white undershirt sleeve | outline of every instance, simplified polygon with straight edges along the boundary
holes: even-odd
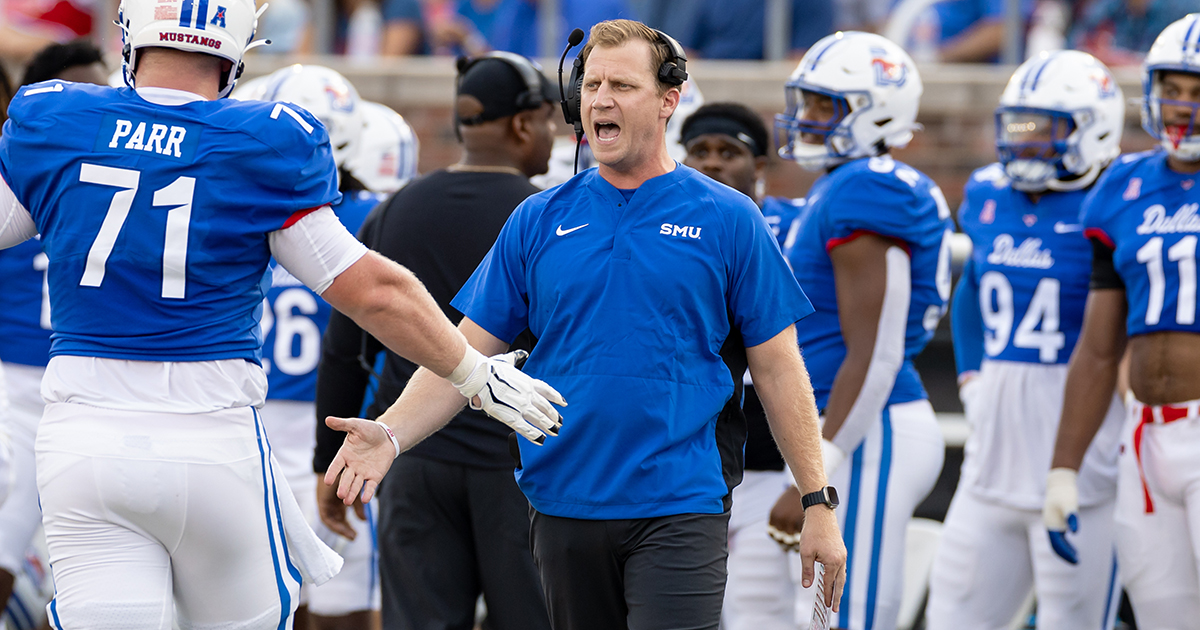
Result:
[[[5,180],[0,176],[0,249],[5,249],[16,245],[36,236],[38,232],[35,224],[29,212],[20,202]]]
[[[908,312],[911,299],[911,279],[910,258],[900,247],[890,247],[886,253],[886,288],[871,359],[861,390],[845,420],[831,441],[845,453],[853,453],[882,412],[894,386],[896,377],[904,361]]]
[[[338,276],[365,255],[369,250],[342,225],[329,205],[305,216],[289,227],[273,232],[269,236],[270,247],[274,257],[286,270],[318,294],[322,294]]]

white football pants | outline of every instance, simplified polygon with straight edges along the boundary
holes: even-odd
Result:
[[[1113,627],[1121,592],[1114,547],[1113,500],[1079,510],[1079,532],[1067,536],[1079,553],[1080,564],[1072,565],[1053,553],[1040,510],[1024,510],[998,504],[961,489],[955,494],[946,518],[933,567],[926,616],[928,630],[1007,630],[1032,588],[1036,589],[1038,630],[1105,630]]]
[[[833,615],[830,626],[852,630],[895,630],[902,596],[907,527],[915,509],[934,487],[942,467],[945,445],[933,410],[927,399],[887,406],[861,444],[834,473],[830,482],[839,492],[840,504],[837,511],[847,550],[847,580],[838,614]],[[800,628],[807,628],[811,619],[815,590],[800,587],[800,557],[792,553],[797,594],[796,622]]]
[[[351,541],[331,531],[320,521],[316,499],[317,484],[322,483],[311,469],[315,445],[315,404],[311,402],[268,399],[260,413],[281,471],[289,484],[303,513],[318,536],[345,559],[345,563],[338,574],[323,585],[303,584],[300,593],[300,605],[306,605],[311,613],[327,617],[337,617],[360,611],[381,609],[376,530],[377,498],[365,507],[367,522],[358,521],[350,508],[349,519],[359,535]]]
[[[791,570],[786,551],[766,533],[770,511],[790,482],[787,472],[746,470],[741,484],[734,489],[729,527],[728,575],[721,623],[723,630],[795,630],[794,587]]]
[[[42,519],[38,501],[34,456],[34,442],[44,405],[40,392],[41,379],[45,368],[9,363],[4,363],[4,371],[9,402],[9,423],[15,472],[14,483],[7,499],[0,507],[0,568],[16,576],[20,572],[33,536]]]
[[[68,403],[47,404],[36,440],[37,476],[49,552],[57,593],[47,609],[55,630],[171,630],[173,619],[182,630],[290,629],[302,575],[289,554],[289,540],[285,537],[284,522],[290,512],[298,515],[290,491],[275,462],[255,410],[247,407],[197,414],[180,414],[118,411]]]
[[[1167,424],[1149,424],[1144,427],[1141,442],[1141,460],[1146,480],[1143,487],[1133,446],[1134,431],[1140,422],[1141,403],[1130,404],[1119,465],[1116,523],[1117,550],[1123,578],[1139,627],[1160,630],[1200,630],[1200,451],[1200,418],[1196,414]],[[1144,490],[1149,490],[1153,511],[1147,514]]]

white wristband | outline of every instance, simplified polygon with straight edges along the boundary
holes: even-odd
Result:
[[[374,420],[374,422],[383,428],[390,440],[395,450],[394,460],[401,453],[401,449],[397,439],[392,430],[388,425],[378,420]]]
[[[446,378],[458,388],[462,388],[478,367],[485,360],[484,356],[468,344],[460,362]]]

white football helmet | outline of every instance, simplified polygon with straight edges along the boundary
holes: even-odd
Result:
[[[786,83],[787,113],[776,116],[775,126],[780,155],[812,170],[829,167],[855,158],[878,156],[888,149],[906,146],[918,126],[915,121],[923,88],[919,74],[911,58],[900,46],[876,34],[848,31],[825,36],[810,48]],[[808,118],[804,104],[804,93],[813,93],[830,97],[834,105],[834,114],[827,121]],[[802,135],[812,134],[824,140],[819,143],[804,142]]]
[[[1014,188],[1029,192],[1078,190],[1090,185],[1111,160],[1119,155],[1125,108],[1122,92],[1106,66],[1090,54],[1071,50],[1042,53],[1019,66],[1005,88],[995,114],[997,154]]]
[[[324,66],[295,64],[272,73],[266,87],[259,96],[259,100],[270,101],[286,101],[300,106],[322,122],[328,132],[335,164],[342,168],[349,157],[355,153],[363,134],[364,118],[360,98],[356,89],[345,77],[336,71]]]
[[[416,134],[402,116],[387,106],[365,100],[362,105],[365,123],[362,139],[355,153],[347,158],[346,170],[370,191],[380,193],[393,193],[417,175],[419,144]]]
[[[1143,84],[1142,127],[1175,157],[1188,162],[1200,160],[1200,136],[1197,132],[1197,115],[1200,106],[1194,102],[1163,99],[1161,95],[1161,76],[1163,72],[1179,72],[1200,75],[1200,13],[1192,13],[1166,27],[1156,39],[1144,61],[1142,78]],[[1190,121],[1186,128],[1178,126],[1168,129],[1163,121],[1161,107],[1164,103],[1169,105],[1191,107]]]
[[[268,40],[252,41],[257,27],[258,18],[268,5],[256,10],[254,0],[121,0],[116,23],[122,31],[123,72],[126,84],[134,88],[138,49],[149,47],[161,47],[213,55],[230,61],[232,65],[221,86],[219,97],[225,97],[232,91],[243,69],[242,59],[246,51],[258,46],[268,44]]]
[[[271,75],[263,75],[247,80],[239,80],[237,87],[230,95],[230,99],[246,101],[260,101],[271,79]]]

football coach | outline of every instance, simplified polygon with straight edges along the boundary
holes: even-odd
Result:
[[[775,438],[803,493],[826,497],[817,414],[809,378],[797,348],[795,322],[813,312],[753,200],[668,157],[664,130],[678,103],[687,59],[676,41],[636,21],[616,20],[596,24],[578,58],[565,113],[570,124],[579,119],[599,166],[524,201],[508,220],[495,245],[451,304],[465,314],[459,329],[485,356],[502,352],[527,328],[537,341],[523,371],[554,386],[571,404],[547,437],[518,419],[509,425],[538,443],[522,442],[516,480],[531,503],[531,544],[555,630],[642,630],[717,629],[726,577],[727,537],[731,490],[741,481],[745,422],[741,412],[740,378],[748,364]],[[350,504],[362,487],[372,490],[395,456],[447,423],[463,400],[445,380],[423,370],[414,376],[397,402],[379,418],[388,432],[365,420],[328,418],[329,427],[349,433],[325,478],[330,484],[341,474],[338,496]],[[806,586],[813,578],[814,559],[826,566],[826,602],[836,606],[841,594],[846,554],[830,499],[808,507],[800,544]]]

